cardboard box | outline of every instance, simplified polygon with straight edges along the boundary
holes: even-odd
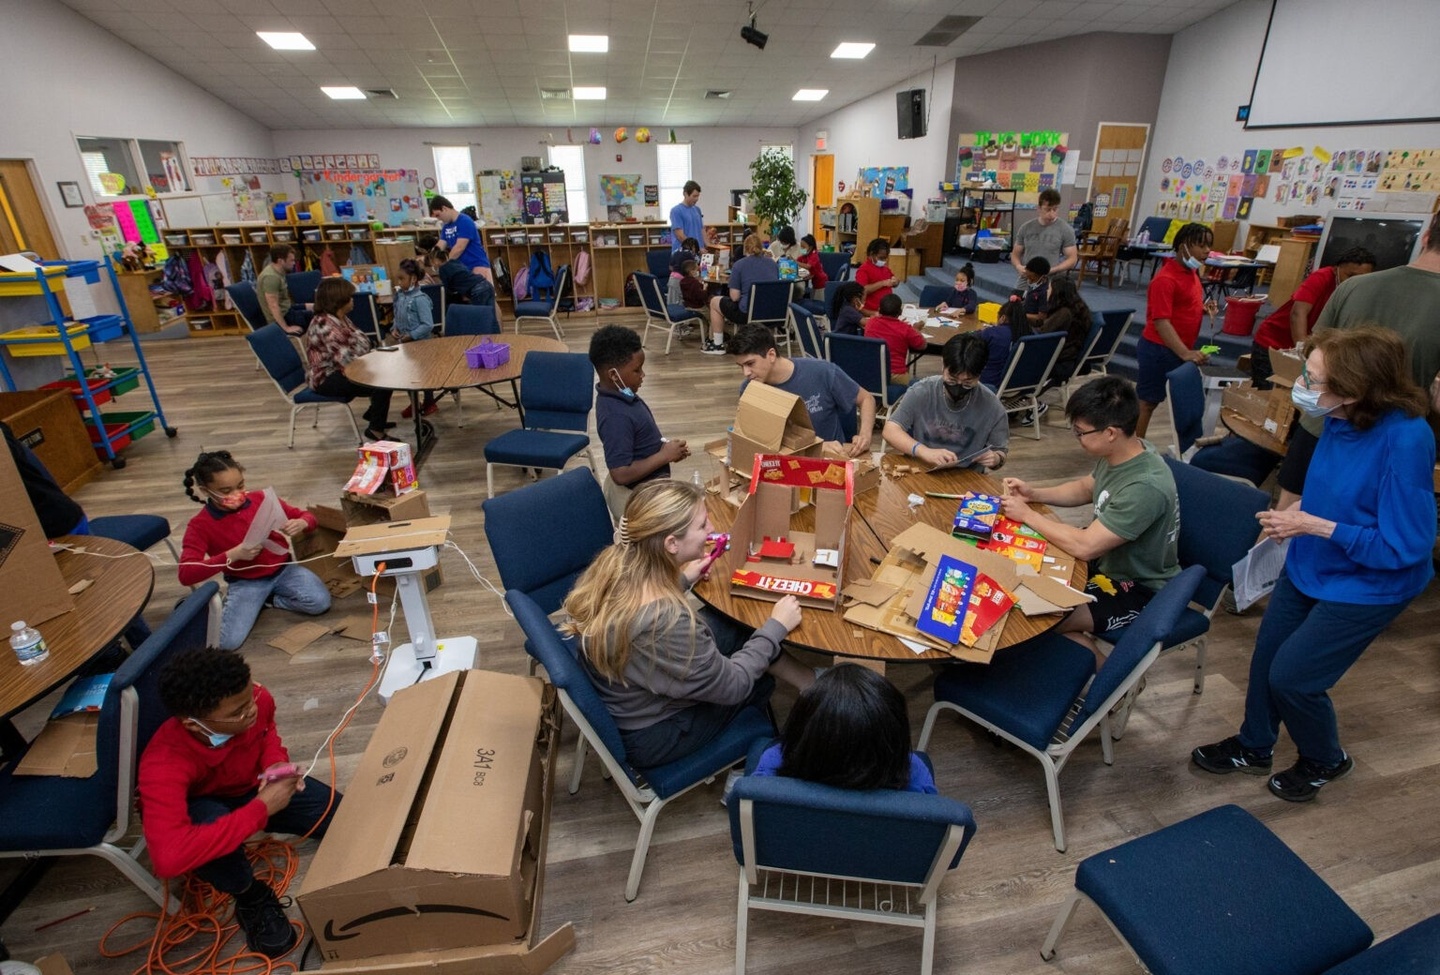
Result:
[[[1266,416],[1261,424],[1262,428],[1280,442],[1287,442],[1296,422],[1298,413],[1291,399],[1291,387],[1284,385],[1277,385],[1269,391],[1270,397]]]
[[[389,278],[392,282],[398,277],[401,261],[416,257],[415,240],[393,241],[376,240],[374,244],[377,262],[386,268]]]
[[[740,398],[734,423],[729,436],[728,466],[743,476],[751,476],[756,455],[763,454],[811,457],[820,456],[822,441],[815,433],[806,406],[797,396],[758,382],[749,382]]]
[[[96,712],[84,712],[69,715],[48,721],[35,739],[14,771],[15,775],[55,776],[71,778],[88,778],[97,771],[98,763],[96,740],[100,714]]]
[[[34,452],[64,492],[72,494],[96,475],[102,468],[72,396],[66,391],[28,390],[10,393],[0,393],[0,418],[10,426],[15,437]]]
[[[359,461],[353,474],[344,487],[344,492],[358,495],[374,495],[385,490],[399,496],[418,489],[416,473],[410,446],[404,442],[383,440],[364,443],[358,449]]]
[[[342,499],[342,508],[311,504],[308,509],[316,518],[319,527],[315,531],[301,536],[291,543],[297,560],[307,560],[319,555],[334,555],[349,528],[390,522],[390,515],[403,511],[406,521],[429,516],[428,501],[424,491],[419,489],[399,498],[388,496],[347,496]],[[357,574],[348,558],[327,558],[304,563],[325,583],[333,599],[341,599],[369,585],[370,580]],[[443,568],[438,564],[423,575],[426,592],[433,591],[443,584]],[[381,578],[376,586],[377,592],[387,594],[393,590],[394,579]]]
[[[734,595],[775,602],[787,595],[795,595],[802,605],[830,609],[838,607],[845,580],[846,546],[854,497],[853,466],[848,462],[777,455],[756,456],[748,496],[734,519],[730,550],[719,560],[720,570],[730,578]],[[805,488],[814,492],[815,532],[793,531],[790,526],[794,493]]]
[[[431,516],[427,496],[423,489],[416,488],[400,496],[385,494],[358,494],[347,492],[341,496],[341,508],[346,526],[352,526],[417,519]]]
[[[1305,365],[1305,360],[1299,351],[1294,349],[1282,350],[1270,349],[1269,355],[1272,371],[1272,382],[1278,386],[1286,387],[1288,397],[1288,388],[1294,385],[1301,375]]]
[[[554,688],[539,679],[472,670],[449,673],[398,692],[391,700],[344,792],[346,796],[313,859],[297,899],[329,971],[476,970],[439,964],[440,953],[470,954],[488,946],[501,946],[500,957],[525,956],[538,914],[559,722]]]
[[[43,623],[72,610],[74,602],[29,499],[9,450],[0,450],[0,592],[4,592],[7,623],[22,619],[45,634]]]
[[[1269,414],[1270,406],[1269,392],[1257,390],[1249,383],[1224,388],[1222,392],[1222,408],[1232,410],[1257,426],[1261,426]]]

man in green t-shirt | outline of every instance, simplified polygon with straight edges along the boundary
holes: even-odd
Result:
[[[1055,629],[1096,650],[1091,634],[1113,640],[1117,632],[1133,621],[1165,582],[1179,573],[1177,544],[1180,518],[1175,480],[1163,459],[1148,442],[1135,436],[1140,405],[1133,385],[1122,378],[1107,376],[1090,381],[1071,397],[1065,408],[1073,433],[1086,453],[1098,459],[1091,475],[1048,488],[1034,487],[1017,478],[1005,478],[1004,514],[1036,530],[1067,553],[1089,561],[1091,574],[1085,590],[1095,601],[1077,608]],[[1067,507],[1093,503],[1096,519],[1081,529],[1034,511],[1030,502]]]
[[[287,275],[295,270],[298,261],[291,245],[282,243],[270,247],[270,261],[256,277],[255,288],[262,314],[266,323],[278,323],[288,333],[297,335],[302,334],[308,324],[313,306],[308,304],[301,307],[293,307],[288,287]]]

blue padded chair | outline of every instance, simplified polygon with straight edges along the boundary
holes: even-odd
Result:
[[[564,336],[557,317],[560,310],[561,299],[560,295],[565,291],[566,281],[570,273],[568,265],[564,265],[554,273],[556,279],[553,294],[545,300],[517,301],[514,308],[515,314],[515,332],[519,332],[521,319],[536,319],[546,321],[555,333],[556,338],[563,341]]]
[[[363,294],[358,293],[353,296],[353,306],[348,316],[357,329],[363,334],[371,338],[377,345],[383,342],[376,309],[375,296],[367,293]]]
[[[1264,824],[1236,805],[1223,805],[1088,857],[1076,869],[1075,888],[1062,907],[1042,947],[1041,958],[1052,960],[1065,929],[1082,901],[1096,905],[1112,929],[1147,972],[1159,975],[1418,975],[1440,971],[1440,914],[1424,920],[1372,947],[1373,932],[1339,895]]]
[[[646,253],[646,264],[648,273],[658,280],[667,281],[671,272],[670,264],[673,252],[670,248],[649,249]]]
[[[1205,445],[1198,450],[1188,459],[1190,466],[1232,479],[1243,480],[1260,488],[1276,470],[1281,460],[1279,456],[1238,436],[1226,436],[1218,443]]]
[[[205,650],[213,619],[217,628],[220,609],[217,582],[204,583],[185,598],[168,619],[122,662],[108,685],[99,714],[96,736],[97,771],[87,778],[15,775],[16,760],[0,771],[0,858],[27,858],[89,854],[109,861],[158,905],[173,910],[179,907],[164,885],[138,862],[145,845],[143,837],[129,850],[114,845],[130,832],[138,758],[157,729],[170,716],[158,693],[159,675],[167,663],[181,652]]]
[[[831,309],[833,304],[834,296],[840,285],[845,282],[832,280],[825,285],[824,291],[823,302],[824,307],[819,313],[826,317],[829,328],[833,328],[834,324],[830,319]]]
[[[746,776],[736,781],[728,801],[732,843],[740,868],[736,944],[736,973],[745,973],[749,910],[754,909],[883,923],[923,929],[921,974],[930,975],[933,963],[939,886],[949,871],[956,868],[977,828],[968,805],[943,796],[895,790],[846,790],[790,778]],[[753,769],[769,743],[763,739],[752,744],[748,769]],[[814,898],[816,884],[832,896]]]
[[[1101,327],[1100,335],[1092,341],[1087,339],[1088,345],[1071,376],[1064,384],[1063,397],[1068,398],[1069,384],[1082,381],[1082,377],[1095,373],[1106,374],[1108,365],[1116,352],[1135,314],[1133,310],[1100,311],[1097,317]]]
[[[497,314],[494,305],[485,305],[453,304],[448,307],[442,332],[444,336],[465,335],[500,335],[501,331]]]
[[[807,308],[799,304],[792,303],[791,311],[799,337],[801,348],[805,355],[812,358],[825,359],[825,351],[822,343],[821,332],[816,316]]]
[[[1114,764],[1109,712],[1141,678],[1159,653],[1164,636],[1172,631],[1205,575],[1205,569],[1194,565],[1170,580],[1123,632],[1098,673],[1091,649],[1052,631],[996,653],[989,665],[964,663],[949,665],[934,681],[935,703],[929,711],[916,749],[925,750],[940,713],[950,709],[1008,740],[1039,760],[1045,776],[1056,849],[1063,852],[1066,846],[1057,777],[1079,744],[1099,725],[1103,761]]]
[[[1165,404],[1172,428],[1172,439],[1165,449],[1170,456],[1178,460],[1185,460],[1198,439],[1204,436],[1205,393],[1203,376],[1194,362],[1185,362],[1166,374],[1167,399]]]
[[[293,303],[298,305],[313,304],[318,287],[322,277],[320,270],[290,272],[286,275],[287,289]]]
[[[421,291],[430,299],[435,322],[440,327],[442,335],[446,318],[447,302],[444,286],[437,284],[421,285]]]
[[[850,280],[853,272],[850,253],[819,251],[818,256],[828,279],[827,283],[837,283]]]
[[[267,324],[261,308],[259,298],[252,283],[248,280],[225,286],[226,292],[252,332],[262,328]]]
[[[146,514],[130,514],[126,515],[100,516],[88,519],[90,534],[122,542],[142,552],[163,541],[175,559],[179,562],[179,553],[171,539],[171,526],[167,519],[160,515]]]
[[[867,392],[871,393],[877,401],[877,417],[882,420],[888,417],[891,409],[905,390],[894,386],[890,383],[889,354],[888,345],[881,339],[830,332],[824,334],[826,357]]]
[[[744,708],[717,737],[687,757],[659,767],[637,769],[629,763],[620,733],[595,688],[585,667],[578,661],[573,641],[563,639],[534,600],[519,591],[509,590],[505,597],[527,639],[526,647],[544,667],[567,715],[578,725],[579,733],[568,793],[578,792],[587,750],[593,747],[603,766],[638,819],[641,826],[625,890],[627,903],[636,898],[657,816],[670,801],[722,773],[745,758],[750,745],[756,738],[772,738],[776,731],[764,707],[755,705]]]
[[[293,448],[296,416],[305,407],[315,407],[315,422],[311,427],[318,427],[319,407],[332,404],[342,406],[357,442],[362,442],[361,433],[346,399],[323,396],[309,387],[304,366],[288,335],[276,324],[272,323],[246,336],[253,352],[290,407],[288,447]]]
[[[682,304],[671,304],[666,301],[660,283],[663,279],[650,274],[637,272],[635,276],[637,286],[647,315],[642,336],[642,347],[647,340],[650,329],[660,329],[666,333],[665,355],[670,355],[672,342],[678,336],[682,338],[694,330],[703,328],[705,322],[700,311],[688,309]]]
[[[751,287],[747,308],[748,323],[768,326],[779,338],[783,336],[787,356],[792,354],[790,319],[790,305],[794,282],[779,280],[755,283]]]
[[[1047,382],[1061,351],[1066,336],[1064,332],[1052,332],[1021,337],[1014,345],[1001,382],[996,392],[1008,414],[1029,412],[1033,419],[1030,425],[1034,439],[1041,440],[1039,414],[1039,395],[1045,390]]]
[[[953,290],[953,286],[933,284],[923,286],[919,296],[918,305],[924,308],[933,308],[945,300]]]
[[[562,470],[570,457],[592,448],[586,427],[594,399],[593,370],[586,355],[576,353],[528,352],[521,368],[520,402],[524,428],[503,433],[485,444],[487,496],[494,497],[493,470],[496,465]],[[597,466],[592,453],[590,460],[593,471]]]

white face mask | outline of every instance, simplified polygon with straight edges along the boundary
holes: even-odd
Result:
[[[1297,384],[1291,387],[1291,395],[1292,403],[1302,412],[1306,415],[1313,418],[1321,418],[1333,412],[1340,404],[1336,404],[1330,407],[1323,407],[1319,404],[1320,392],[1316,390],[1308,389]]]
[[[873,262],[875,266],[883,268],[887,265],[887,261],[883,259],[875,259]]]

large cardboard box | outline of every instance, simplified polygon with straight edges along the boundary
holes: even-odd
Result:
[[[298,900],[325,962],[325,971],[453,970],[437,964],[439,953],[472,954],[488,946],[503,946],[502,956],[525,955],[538,913],[558,730],[555,689],[539,679],[472,670],[451,673],[400,691],[392,698],[345,791],[345,798],[313,859]],[[408,955],[429,955],[431,963],[404,959]]]
[[[815,432],[803,401],[795,395],[753,380],[747,384],[740,398],[734,423],[729,438],[729,467],[744,476],[751,475],[756,455],[761,454],[814,457],[820,454],[822,442]]]
[[[318,529],[294,540],[293,547],[297,560],[311,559],[318,555],[332,555],[349,529],[354,527],[429,517],[428,500],[424,490],[417,490],[399,497],[387,495],[371,496],[343,495],[340,508],[312,504],[308,509],[317,519]],[[322,579],[333,599],[342,599],[370,583],[356,573],[349,558],[328,558],[305,562],[306,566]],[[443,583],[442,567],[438,564],[425,572],[423,578],[427,592],[434,591]],[[377,584],[377,592],[388,593],[393,589],[393,579],[383,578]]]
[[[73,399],[68,392],[53,390],[28,390],[0,394],[0,418],[10,426],[15,437],[34,452],[64,492],[73,493],[95,476],[102,468]]]
[[[31,504],[9,450],[0,450],[0,593],[4,594],[7,623],[22,619],[45,634],[45,628],[38,625],[74,609],[74,603]]]

